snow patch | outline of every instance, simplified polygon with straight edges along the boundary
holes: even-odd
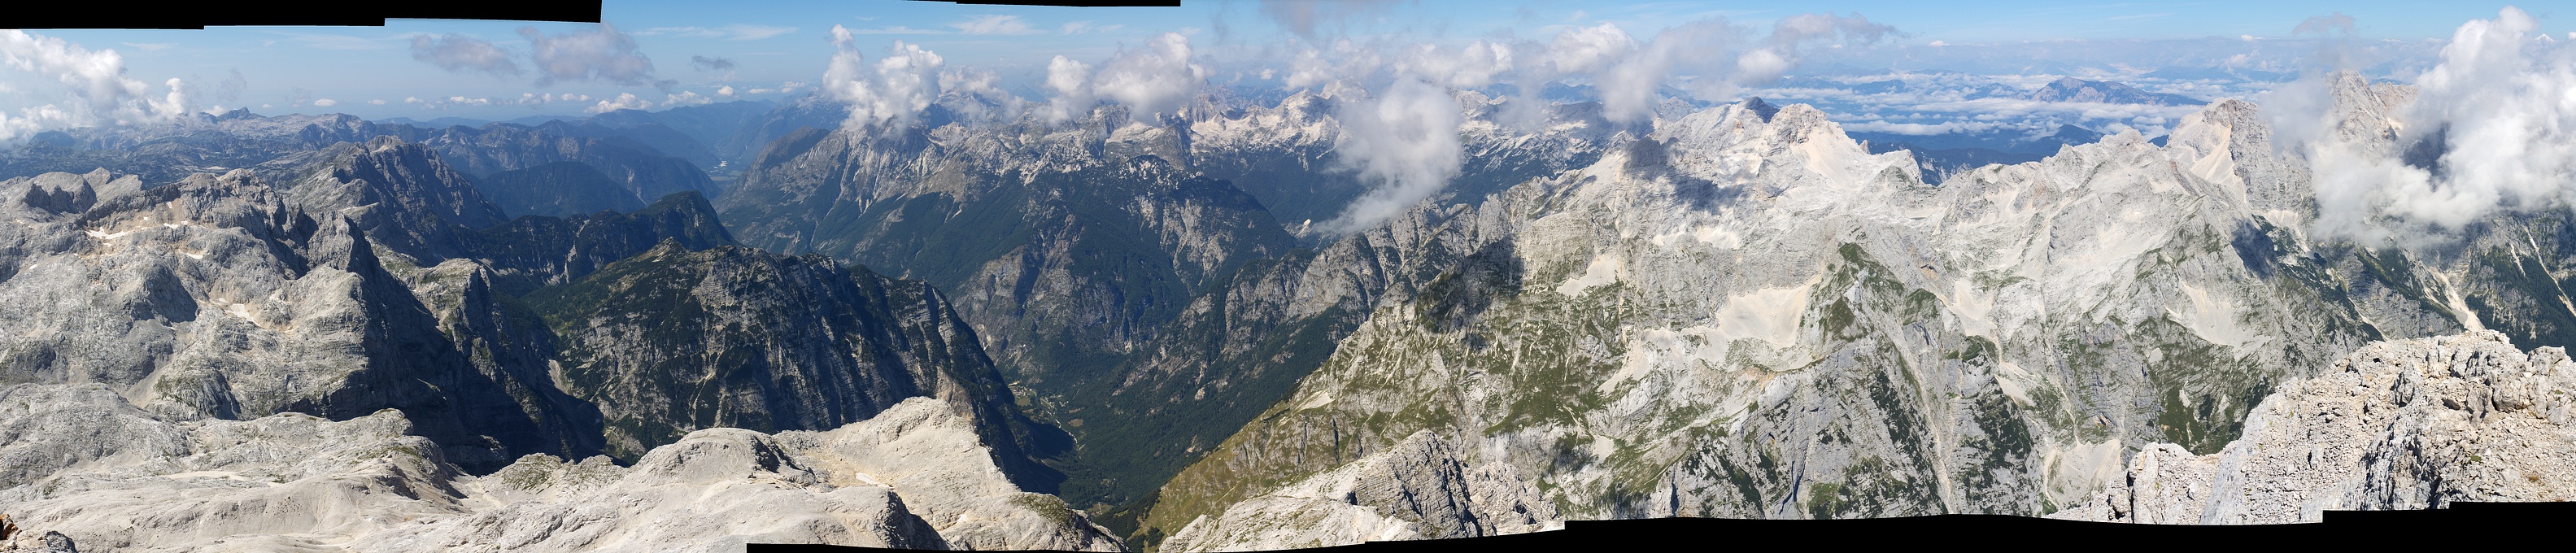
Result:
[[[1625,280],[1624,256],[1617,252],[1609,252],[1594,256],[1583,274],[1559,285],[1556,289],[1560,294],[1570,297],[1579,296],[1591,288]]]

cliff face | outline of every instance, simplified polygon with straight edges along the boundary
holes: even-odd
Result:
[[[471,462],[506,462],[505,452],[560,451],[577,440],[578,415],[545,409],[548,385],[502,372],[478,371],[441,327],[439,312],[415,296],[408,282],[384,268],[363,222],[330,210],[317,217],[245,170],[142,190],[134,180],[53,175],[7,182],[12,220],[11,274],[0,285],[0,296],[13,299],[0,313],[8,329],[4,379],[11,382],[92,382],[110,385],[155,412],[248,418],[291,410],[347,419],[392,406],[413,412],[423,431]],[[414,237],[397,226],[404,218],[383,217],[384,236]],[[357,209],[359,217],[389,201]]]
[[[825,429],[865,418],[910,396],[937,395],[955,400],[1001,445],[1002,463],[1045,490],[1054,478],[1025,459],[1046,438],[1026,424],[969,331],[940,296],[922,286],[735,248],[703,196],[677,193],[637,212],[509,220],[430,148],[384,138],[335,150],[288,187],[274,186],[248,169],[144,189],[138,179],[54,174],[0,184],[11,219],[0,264],[0,297],[23,298],[0,312],[10,332],[0,382],[104,383],[157,413],[242,419],[294,411],[340,420],[398,408],[455,463],[482,473],[530,452],[580,457],[611,450],[629,458],[717,421],[766,429]],[[690,402],[659,386],[690,370],[713,376],[738,358],[759,358],[758,373],[737,371],[704,392],[735,393],[758,388],[776,403]],[[675,302],[704,319],[589,322]],[[611,341],[667,332],[702,333],[713,341],[651,349]],[[652,250],[629,271],[589,284],[593,272]],[[636,284],[688,278],[689,287],[669,291]],[[572,303],[520,301],[542,290]],[[665,402],[649,410],[635,406],[639,396]],[[752,376],[782,378],[741,388]]]
[[[71,534],[96,549],[191,550],[238,538],[252,548],[339,544],[371,535],[393,550],[457,547],[657,550],[715,540],[826,540],[902,546],[1116,549],[1118,542],[1048,495],[1062,476],[1032,461],[1066,442],[1023,416],[971,327],[935,288],[819,258],[781,256],[737,246],[700,190],[677,191],[631,211],[508,218],[446,150],[482,147],[474,163],[517,163],[512,144],[418,143],[379,136],[310,146],[240,169],[151,186],[133,175],[52,173],[0,182],[0,329],[0,422],[10,437],[0,509],[52,527],[118,529]],[[481,490],[477,473],[627,481],[630,486]],[[753,500],[710,524],[691,498],[736,493]],[[385,514],[478,521],[384,535]],[[173,494],[254,507],[244,511],[166,498]],[[573,158],[600,145],[561,143]],[[668,492],[653,506],[624,499]],[[879,481],[918,488],[899,494]]]
[[[2149,444],[2128,462],[2124,475],[2090,498],[2049,516],[2064,519],[2171,524],[2274,524],[2321,521],[2326,510],[2408,510],[2440,508],[2457,501],[2568,501],[2576,498],[2576,429],[2571,429],[2569,396],[2576,393],[2576,366],[2559,347],[2541,347],[2525,355],[2499,332],[2481,331],[2450,336],[2375,343],[2357,351],[2311,377],[2285,383],[2250,414],[2242,436],[2215,454],[2195,455],[2171,444]]]
[[[2042,162],[1981,168],[1926,186],[1902,153],[1870,155],[1811,107],[1722,106],[1659,122],[1652,134],[1612,145],[1598,164],[1519,184],[1473,206],[1427,204],[1343,243],[1372,254],[1307,260],[1250,290],[1294,291],[1296,301],[1244,302],[1240,321],[1349,321],[1352,329],[1290,393],[1163,487],[1139,532],[1147,544],[1204,520],[1235,528],[1296,526],[1310,511],[1271,508],[1276,491],[1401,444],[1423,430],[1457,441],[1460,463],[1513,465],[1566,518],[1697,516],[1816,518],[1967,512],[2042,514],[2084,501],[2119,474],[2130,444],[2167,442],[2194,454],[2216,453],[2248,429],[2258,402],[2369,341],[2440,334],[2510,320],[2516,336],[2548,336],[2561,264],[2554,238],[2511,246],[2499,235],[2558,237],[2559,216],[2508,213],[2462,236],[2469,248],[2371,246],[2305,232],[2315,214],[2304,160],[2278,153],[2254,105],[2225,100],[2184,121],[2166,147],[2129,134],[2066,149]],[[2392,134],[2373,131],[2401,90],[2345,83],[2343,141],[2385,143]],[[1326,314],[1325,307],[1356,297],[1364,315]]]
[[[1327,219],[1366,190],[1332,154],[1334,98],[1304,92],[1275,105],[1224,109],[1207,100],[1162,125],[1134,124],[1114,105],[1062,125],[1035,121],[980,121],[882,134],[805,130],[773,141],[717,204],[744,244],[785,252],[818,252],[948,290],[1003,370],[1040,411],[1073,434],[1079,451],[1056,464],[1074,473],[1067,494],[1106,504],[1128,504],[1277,398],[1367,312],[1365,303],[1407,269],[1340,264],[1354,255],[1379,257],[1381,247],[1322,244],[1336,262],[1316,271],[1356,273],[1361,282],[1297,284],[1318,252],[1297,248],[1322,236],[1308,221],[1276,218],[1280,212]],[[1472,157],[1454,192],[1462,202],[1528,177],[1590,162],[1611,129],[1574,113],[1535,135],[1509,131],[1492,121],[1494,104],[1468,93]],[[964,119],[975,111],[946,97],[925,119]],[[1334,290],[1318,301],[1279,295],[1304,290]],[[1341,305],[1333,317],[1314,318],[1314,308]],[[1292,317],[1269,306],[1300,301]]]
[[[822,256],[787,257],[730,245],[693,251],[674,241],[605,268],[574,284],[542,290],[526,298],[528,307],[544,315],[562,350],[554,369],[572,394],[598,404],[606,418],[610,453],[630,458],[700,428],[729,427],[766,431],[827,429],[870,417],[910,397],[936,396],[958,406],[1011,404],[1011,396],[965,323],[949,312],[945,298],[924,284],[885,278],[863,268],[841,269]],[[960,412],[984,425],[981,434],[1004,448],[1035,447],[1024,419],[1003,408]]]

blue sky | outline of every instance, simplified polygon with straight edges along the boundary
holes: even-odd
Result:
[[[261,113],[344,112],[373,118],[454,116],[504,118],[540,113],[575,114],[622,93],[652,100],[686,92],[711,97],[730,85],[738,97],[759,98],[792,83],[816,83],[834,53],[828,31],[837,24],[854,31],[859,50],[873,58],[898,39],[938,53],[949,67],[988,67],[1016,91],[1036,87],[1053,55],[1096,63],[1167,31],[1187,35],[1196,53],[1219,64],[1282,61],[1288,44],[1456,42],[1501,38],[1544,40],[1568,28],[1612,24],[1641,39],[1679,23],[1716,17],[1753,29],[1803,13],[1855,14],[1903,33],[1844,53],[1870,48],[1879,55],[1821,53],[1806,65],[1830,58],[1866,65],[1940,45],[1991,44],[2004,53],[2032,42],[2066,51],[2063,41],[2184,41],[2221,54],[2235,44],[2295,38],[2291,30],[2310,18],[2335,13],[2352,17],[2354,38],[2411,41],[2446,38],[2464,21],[2494,17],[2507,2],[2118,2],[2010,1],[1964,2],[1656,2],[1484,1],[1352,2],[1315,5],[1309,33],[1294,33],[1293,3],[1189,1],[1179,8],[1075,8],[959,5],[937,2],[648,2],[611,0],[604,5],[604,18],[651,63],[650,82],[596,78],[538,79],[526,58],[533,47],[522,28],[547,36],[598,32],[596,25],[494,21],[395,20],[382,27],[245,27],[187,31],[85,30],[29,31],[90,51],[115,50],[127,76],[159,91],[169,77],[184,80],[200,106],[247,106]],[[493,44],[526,70],[514,75],[443,69],[414,56],[413,38],[462,36]],[[14,113],[55,102],[65,94],[62,79],[0,64],[0,111]],[[2546,34],[2564,37],[2573,29],[2562,6],[2524,3]],[[582,99],[501,106],[435,101],[448,98],[493,100],[569,94]],[[730,61],[730,70],[692,64],[695,57]],[[2311,48],[2274,48],[2264,55],[2298,56]]]

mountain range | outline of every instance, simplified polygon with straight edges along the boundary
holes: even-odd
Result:
[[[2207,103],[2159,138],[2065,127],[2049,135],[1927,138],[1849,132],[1810,104],[1664,102],[1649,122],[1615,123],[1581,97],[1551,104],[1536,127],[1514,122],[1500,98],[1456,90],[1462,164],[1441,188],[1381,219],[1335,228],[1374,187],[1336,147],[1364,90],[1333,86],[1281,95],[1204,94],[1171,116],[1139,117],[1114,104],[1056,123],[967,94],[943,95],[916,126],[849,127],[831,102],[730,103],[539,122],[432,125],[330,116],[203,115],[169,125],[55,132],[0,155],[0,433],[0,513],[98,550],[715,550],[747,543],[813,542],[913,548],[1242,550],[1532,532],[1573,520],[1680,516],[1814,519],[1981,513],[2135,522],[2296,522],[2329,510],[2566,498],[2565,362],[2576,337],[2576,223],[2559,210],[2500,211],[2445,242],[2376,243],[2319,233],[2317,188],[2305,158],[2277,147],[2261,106],[2229,98]],[[2383,157],[2444,144],[2401,143],[2391,115],[2413,91],[2345,74],[2331,82],[2339,142]],[[2029,93],[2044,101],[2201,104],[2072,78]]]

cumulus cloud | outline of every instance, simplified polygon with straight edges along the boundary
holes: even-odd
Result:
[[[730,70],[736,67],[736,63],[727,58],[716,57],[712,58],[704,56],[692,56],[692,67],[700,71],[723,71]]]
[[[961,116],[974,120],[1009,119],[1018,117],[1026,108],[1026,101],[1006,91],[999,86],[1000,76],[993,71],[979,68],[956,68],[942,71],[939,75],[939,89],[945,93],[959,95],[974,101],[957,104]]]
[[[22,108],[14,115],[0,112],[0,141],[50,130],[95,125],[104,123],[127,124],[165,121],[190,111],[191,101],[184,82],[175,78],[163,82],[167,92],[155,97],[146,83],[126,77],[122,59],[114,50],[91,51],[61,39],[30,34],[17,30],[0,30],[0,65],[59,82],[67,87],[61,102]]]
[[[667,90],[676,83],[672,81],[654,79],[652,61],[639,50],[633,38],[616,30],[613,25],[601,23],[598,28],[549,36],[532,27],[522,27],[517,32],[531,42],[531,59],[540,75],[537,85],[545,86],[564,81],[597,80],[626,85],[650,85]]]
[[[339,103],[336,100],[328,98],[320,98],[312,101],[311,105],[319,107],[330,107],[335,106]]]
[[[449,34],[434,38],[426,34],[413,37],[411,51],[415,60],[426,62],[451,72],[478,72],[501,76],[514,76],[521,73],[521,69],[511,58],[511,54],[491,42],[459,34]]]
[[[1548,68],[1559,74],[1587,74],[1597,71],[1636,50],[1637,44],[1633,37],[1615,25],[1606,23],[1593,27],[1579,27],[1562,31],[1555,36],[1549,46],[1545,59]]]
[[[1445,48],[1430,44],[1421,44],[1405,49],[1405,56],[1399,63],[1401,69],[1433,84],[1457,88],[1472,88],[1493,84],[1497,79],[1513,69],[1515,61],[1512,48],[1503,43],[1483,40],[1477,40],[1458,48]]]
[[[886,55],[871,65],[857,49],[853,31],[837,25],[831,31],[835,53],[828,64],[821,87],[828,96],[849,105],[850,112],[844,127],[874,127],[886,130],[907,126],[936,99],[939,93],[937,76],[944,60],[935,53],[897,40]]]
[[[1651,41],[1594,76],[1594,83],[1600,95],[1605,116],[1616,121],[1637,121],[1650,116],[1664,84],[1678,72],[1692,74],[1721,69],[1726,58],[1723,54],[1740,41],[1741,32],[1723,19],[1708,19],[1662,31]],[[1728,82],[1720,79],[1698,81],[1704,86]],[[1709,91],[1711,95],[1732,91],[1720,85],[1718,90]]]
[[[1460,172],[1463,163],[1462,142],[1458,129],[1462,121],[1459,105],[1446,89],[1417,79],[1405,78],[1396,80],[1369,100],[1342,104],[1337,115],[1342,127],[1335,146],[1336,159],[1372,185],[1372,190],[1355,200],[1335,219],[1323,226],[1330,232],[1345,233],[1372,226],[1440,190]]]
[[[2374,151],[2327,135],[2323,124],[2300,125],[2294,120],[2334,116],[2332,109],[2320,110],[2315,95],[2331,88],[2309,82],[2310,103],[2285,111],[2291,139],[2300,139],[2312,167],[2320,210],[2319,230],[2340,235],[2369,239],[2391,235],[2379,222],[2428,225],[2444,230],[2457,229],[2506,205],[2525,210],[2564,205],[2576,190],[2576,48],[2537,39],[2538,22],[2526,12],[2508,6],[2493,20],[2473,20],[2459,27],[2441,52],[2440,63],[2416,78],[2416,98],[2397,113],[2402,129],[2394,149]],[[2398,157],[2409,150],[2440,155],[2429,160]]]
[[[1192,50],[1187,38],[1179,33],[1164,33],[1151,39],[1141,48],[1123,49],[1111,59],[1096,68],[1058,55],[1049,64],[1047,84],[1053,93],[1047,112],[1052,120],[1059,121],[1082,115],[1099,99],[1111,100],[1127,107],[1132,121],[1143,124],[1157,124],[1164,113],[1177,111],[1196,93],[1208,74],[1207,68],[1192,61]]]
[[[1050,122],[1061,123],[1087,114],[1097,101],[1089,90],[1088,83],[1092,69],[1092,65],[1057,55],[1049,62],[1045,84],[1052,93],[1046,113]]]

